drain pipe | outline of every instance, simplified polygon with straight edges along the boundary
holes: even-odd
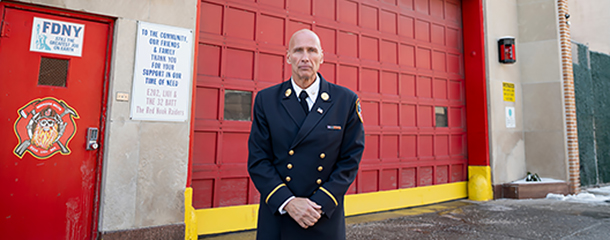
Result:
[[[574,85],[573,64],[572,60],[570,31],[568,22],[569,16],[568,5],[567,0],[558,0],[558,13],[560,36],[561,54],[563,78],[565,119],[567,137],[568,159],[568,173],[570,193],[575,194],[580,192],[580,169],[579,156],[578,137],[576,111]]]

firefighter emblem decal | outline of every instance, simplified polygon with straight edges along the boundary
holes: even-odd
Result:
[[[33,155],[36,159],[46,159],[59,152],[63,155],[69,155],[71,152],[68,146],[69,142],[76,132],[76,126],[74,120],[79,118],[77,112],[63,101],[50,97],[40,99],[35,99],[24,106],[17,111],[19,116],[14,125],[14,130],[19,142],[14,150],[14,154],[20,158],[22,158],[26,151]]]

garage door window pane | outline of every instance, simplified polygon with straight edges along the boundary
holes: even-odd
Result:
[[[447,107],[435,107],[435,113],[436,127],[448,127],[447,116]]]
[[[246,121],[250,121],[251,119],[252,96],[252,92],[245,91],[229,90],[225,90],[224,115],[224,120]]]

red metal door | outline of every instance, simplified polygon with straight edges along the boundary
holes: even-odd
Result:
[[[104,92],[108,46],[111,25],[107,22],[90,21],[69,12],[60,15],[48,14],[58,12],[48,9],[42,10],[19,5],[8,6],[3,4],[0,8],[2,12],[2,27],[0,41],[0,73],[2,85],[0,89],[0,130],[2,137],[0,144],[0,222],[0,230],[3,239],[92,239],[95,235],[97,190],[100,150],[86,150],[87,128],[103,128],[102,109],[105,103]],[[79,37],[84,42],[78,43]]]
[[[366,138],[366,145],[357,179],[348,193],[363,193],[465,181],[467,168],[461,8],[460,0],[260,0],[254,1],[222,0],[202,0],[200,16],[196,100],[192,178],[194,208],[206,208],[257,203],[259,196],[246,171],[248,133],[250,128],[250,120],[236,121],[226,118],[227,92],[235,90],[254,94],[267,87],[290,78],[290,66],[285,63],[286,48],[292,33],[303,28],[313,29],[321,38],[325,59],[319,70],[328,81],[350,88],[361,96]]]

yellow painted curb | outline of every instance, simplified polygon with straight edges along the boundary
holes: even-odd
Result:
[[[468,186],[468,195],[470,200],[477,201],[487,201],[493,199],[493,192],[491,184],[491,172],[489,166],[468,166],[468,173],[469,177]]]
[[[383,211],[402,208],[424,205],[458,199],[467,197],[467,182],[452,183],[421,187],[377,192],[349,195],[345,196],[345,212],[347,216]],[[256,228],[258,208],[258,204],[246,205],[227,207],[203,209],[199,209],[195,211],[198,234],[202,235],[247,230]]]

